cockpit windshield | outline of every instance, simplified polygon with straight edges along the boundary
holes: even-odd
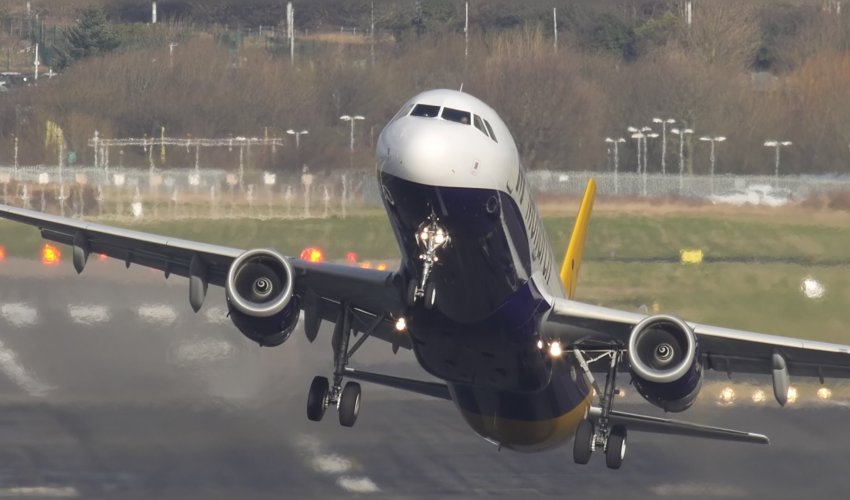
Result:
[[[471,115],[469,112],[446,107],[442,112],[441,117],[446,120],[464,124],[471,124]]]
[[[438,116],[440,110],[439,106],[430,105],[426,104],[417,104],[413,109],[410,115],[415,116],[432,118]]]

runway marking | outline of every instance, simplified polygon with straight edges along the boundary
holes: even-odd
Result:
[[[658,485],[651,488],[652,493],[659,496],[680,497],[694,496],[697,497],[721,497],[728,498],[747,497],[748,493],[744,490],[738,487],[717,483],[686,483],[670,483]]]
[[[0,488],[0,498],[26,498],[35,497],[42,498],[46,497],[55,498],[70,498],[79,497],[79,492],[72,486],[59,487],[41,486],[34,486],[32,487],[16,487]]]
[[[68,304],[68,313],[73,322],[83,325],[88,326],[109,321],[110,317],[109,309],[103,305],[81,304]]]
[[[182,364],[202,362],[210,362],[219,361],[230,357],[234,354],[235,350],[234,346],[225,340],[206,338],[204,339],[186,341],[177,346],[175,350],[175,356],[178,362]]]
[[[298,441],[298,445],[312,456],[311,463],[313,469],[320,473],[338,476],[336,481],[338,486],[347,492],[360,494],[380,492],[380,488],[369,477],[361,476],[355,476],[344,474],[354,469],[354,463],[349,459],[336,453],[324,453],[322,444],[317,437],[310,435],[300,435]]]
[[[230,320],[227,315],[227,310],[222,307],[211,307],[204,312],[206,322],[214,324],[227,324]]]
[[[347,472],[351,469],[352,465],[350,460],[335,454],[323,455],[315,457],[312,462],[314,469],[320,472],[331,474],[339,474]]]
[[[27,327],[35,325],[38,321],[38,311],[33,307],[25,303],[20,302],[16,303],[9,303],[3,304],[0,308],[0,314],[9,322],[14,326],[19,327]]]
[[[21,388],[34,397],[42,397],[55,388],[39,380],[27,370],[19,363],[17,353],[6,347],[4,343],[0,340],[0,370]]]
[[[165,326],[169,326],[175,322],[177,318],[177,314],[174,308],[166,304],[144,304],[138,308],[137,313],[140,319],[146,322],[158,324]]]
[[[373,493],[381,491],[374,482],[367,477],[353,477],[343,476],[338,478],[337,483],[339,486],[347,491],[354,493]]]

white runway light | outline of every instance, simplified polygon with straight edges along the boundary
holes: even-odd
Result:
[[[811,276],[804,278],[801,284],[801,291],[807,298],[814,299],[818,299],[822,298],[825,294],[825,288],[822,283],[821,283],[812,277]]]
[[[832,391],[826,387],[822,387],[818,389],[817,393],[817,397],[822,400],[830,400],[832,397]]]
[[[734,403],[736,396],[735,392],[733,388],[727,386],[722,389],[720,393],[718,398],[720,403],[726,405],[730,405]]]
[[[767,398],[765,391],[764,391],[760,389],[757,389],[753,392],[752,397],[752,401],[757,404],[760,404],[766,402]]]

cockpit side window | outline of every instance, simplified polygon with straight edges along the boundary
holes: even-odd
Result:
[[[471,120],[470,113],[469,112],[446,107],[447,108],[443,108],[441,117],[445,120],[451,121],[464,124],[470,124]]]
[[[440,110],[439,106],[430,105],[426,104],[417,104],[413,109],[410,116],[415,116],[431,118],[438,116]]]
[[[493,129],[490,124],[486,119],[483,119],[484,123],[486,127],[489,132],[491,138],[496,142],[498,142],[498,141],[493,130]]]
[[[415,105],[412,103],[408,103],[408,104],[401,108],[396,114],[391,121],[394,121],[402,117],[407,115],[411,110],[411,108]]]
[[[489,137],[488,133],[483,122],[483,121],[480,116],[474,114],[473,118],[473,122],[475,127],[481,131],[484,135]]]

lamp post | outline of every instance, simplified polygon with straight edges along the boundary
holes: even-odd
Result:
[[[665,119],[656,117],[652,119],[654,123],[660,123],[662,126],[662,130],[661,134],[662,140],[662,148],[661,159],[662,175],[666,175],[666,142],[667,144],[666,135],[666,128],[668,124],[673,124],[677,120],[670,118]]]
[[[642,192],[643,196],[647,196],[647,169],[648,165],[647,156],[647,150],[648,148],[647,139],[653,138],[651,139],[657,138],[659,134],[651,131],[648,126],[644,128],[649,132],[645,133],[644,142],[644,162],[642,180]]]
[[[615,194],[618,194],[618,179],[619,161],[618,148],[619,144],[626,142],[626,139],[622,137],[615,139],[608,137],[604,141],[613,145],[614,151],[614,172]]]
[[[707,137],[703,136],[705,137],[700,137],[700,141],[709,142],[711,143],[710,152],[710,176],[711,194],[714,195],[714,184],[715,164],[716,160],[715,149],[715,142],[722,142],[726,140],[726,137],[722,136],[711,137]]]
[[[644,134],[640,130],[635,127],[627,127],[627,131],[631,133],[630,137],[636,140],[637,160],[637,166],[636,171],[638,174],[641,172],[642,162],[641,149],[642,139],[644,138]]]
[[[354,134],[355,122],[358,120],[364,120],[366,117],[359,115],[349,116],[351,115],[342,115],[340,118],[341,120],[350,122],[350,166],[351,168],[353,163],[354,141]]]
[[[680,195],[683,188],[684,155],[684,149],[685,135],[693,134],[694,130],[687,128],[682,129],[674,128],[670,131],[674,134],[680,136],[679,157],[679,189]]]
[[[297,131],[293,129],[288,129],[286,132],[287,134],[295,136],[296,144],[296,165],[295,169],[297,169],[300,164],[300,136],[309,134],[309,130],[303,130]]]
[[[765,147],[771,147],[775,148],[775,172],[774,187],[778,187],[778,181],[780,161],[780,151],[781,147],[786,147],[792,145],[792,141],[767,140],[764,144]]]

